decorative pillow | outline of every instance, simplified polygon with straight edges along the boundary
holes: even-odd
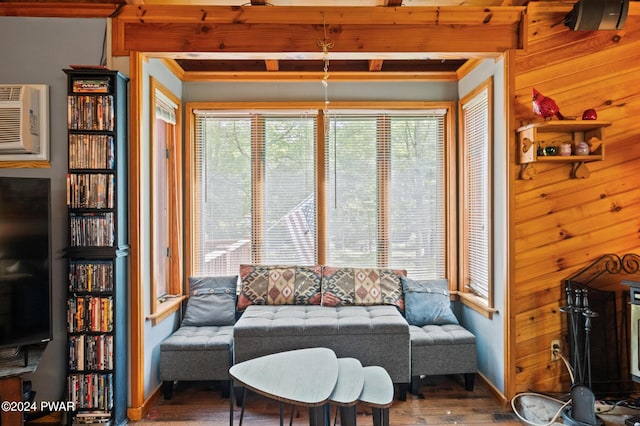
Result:
[[[235,316],[236,294],[238,276],[228,276],[224,277],[189,277],[189,296],[185,313],[181,325],[184,326],[214,326],[233,325],[235,322]]]
[[[320,288],[321,266],[292,266],[270,265],[240,265],[241,288],[237,304],[238,311],[242,311],[251,304],[266,305],[276,305],[291,304],[304,305],[319,304],[321,299]]]
[[[327,306],[374,305],[384,304],[397,306],[400,311],[404,311],[404,302],[400,276],[405,276],[407,271],[382,268],[356,268],[334,267],[324,266],[322,276],[322,305]]]
[[[321,301],[321,286],[322,268],[319,264],[314,266],[302,267],[297,267],[296,270],[294,301],[295,305],[319,305]]]
[[[402,286],[404,291],[405,303],[405,318],[409,324],[418,326],[452,324],[458,324],[458,321],[451,309],[451,305],[448,288],[448,284],[446,279],[415,281],[406,277],[401,277]]]

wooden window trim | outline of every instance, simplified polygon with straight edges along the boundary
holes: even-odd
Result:
[[[157,100],[156,91],[160,92],[176,105],[176,122],[174,126],[174,136],[167,139],[174,143],[166,148],[171,151],[172,160],[168,164],[168,176],[167,181],[168,187],[172,189],[170,195],[173,199],[168,202],[168,214],[170,223],[169,242],[170,255],[167,288],[167,296],[156,297],[156,278],[152,275],[150,284],[151,314],[147,317],[154,326],[173,313],[179,310],[184,296],[184,285],[185,281],[182,255],[183,251],[183,210],[181,201],[183,197],[181,181],[183,176],[182,169],[182,145],[181,141],[182,129],[182,112],[180,99],[154,78],[150,76],[150,137],[151,145],[153,149],[157,137],[155,108]],[[156,164],[152,164],[150,172],[150,182],[153,182]],[[154,242],[153,232],[151,232],[151,250],[153,250]],[[151,190],[150,201],[152,206],[154,202],[154,194]],[[153,256],[151,256],[151,271],[153,271]],[[153,222],[150,227],[153,229]],[[152,158],[152,163],[156,162]]]

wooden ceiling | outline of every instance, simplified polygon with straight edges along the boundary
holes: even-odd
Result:
[[[0,2],[0,16],[105,17],[113,17],[114,55],[125,55],[132,51],[142,51],[166,60],[185,80],[211,79],[213,75],[225,78],[271,78],[290,79],[319,78],[327,64],[333,79],[363,79],[408,78],[455,79],[456,74],[471,59],[495,55],[504,50],[522,46],[521,18],[526,0],[125,0],[37,0],[31,1]],[[211,47],[211,36],[217,31],[215,42],[218,46]],[[466,33],[462,40],[457,40],[456,34]],[[202,32],[209,36],[204,45]]]

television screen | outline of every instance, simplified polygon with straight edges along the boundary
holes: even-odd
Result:
[[[0,347],[17,347],[51,340],[50,271],[50,180],[46,178],[30,178],[0,177]]]

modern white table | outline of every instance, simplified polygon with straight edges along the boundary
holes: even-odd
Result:
[[[381,367],[363,367],[356,358],[337,358],[332,350],[325,348],[310,348],[276,353],[245,361],[232,366],[229,371],[231,378],[247,389],[280,402],[280,424],[283,425],[282,403],[309,407],[309,426],[330,426],[330,404],[340,406],[341,424],[345,426],[356,426],[356,403],[362,402],[372,407],[375,426],[387,426],[389,422],[388,408],[393,401],[393,385],[387,372]],[[230,424],[233,425],[233,389],[230,393]],[[240,420],[242,424],[244,401]]]
[[[332,350],[325,348],[311,348],[282,352],[264,356],[242,362],[231,367],[229,371],[231,377],[245,387],[257,393],[280,402],[309,407],[310,425],[316,426],[329,425],[328,407],[327,403],[335,387],[338,377],[338,359]]]
[[[330,398],[330,403],[338,406],[341,414],[341,426],[356,426],[356,405],[363,389],[364,383],[364,377],[363,368],[359,360],[352,358],[339,358],[338,363],[339,371],[338,380]]]

